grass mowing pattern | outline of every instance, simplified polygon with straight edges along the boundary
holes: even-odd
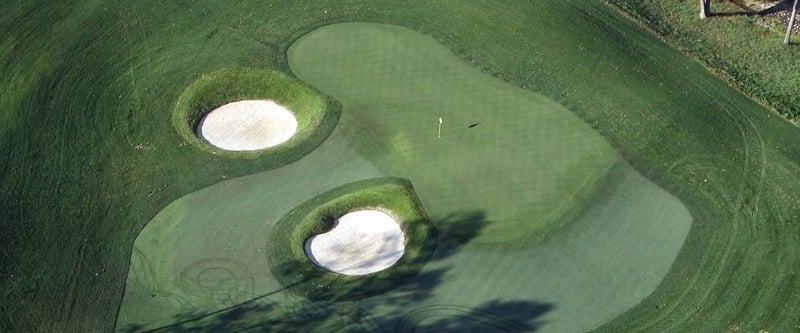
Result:
[[[339,118],[341,107],[337,102],[321,95],[314,89],[282,73],[270,70],[246,69],[232,69],[205,74],[190,85],[178,100],[173,116],[173,125],[186,141],[201,149],[224,156],[250,158],[265,157],[286,163],[300,158],[316,147],[330,134]],[[213,110],[228,103],[248,99],[270,99],[281,105],[285,106],[291,111],[298,123],[297,131],[290,139],[276,147],[250,152],[232,152],[210,145],[198,136],[197,130],[203,117]]]
[[[285,299],[284,286],[272,277],[267,253],[272,226],[292,210],[320,194],[348,184],[383,176],[367,160],[353,152],[341,138],[338,130],[334,130],[329,139],[307,156],[289,166],[250,176],[227,180],[213,186],[196,191],[173,202],[155,216],[140,233],[136,240],[116,329],[123,330],[134,327],[151,329],[172,324],[179,318],[194,319],[224,308],[257,299],[259,304],[266,302],[284,309],[298,307],[296,298]],[[290,321],[280,319],[291,315],[276,309],[264,318],[276,316],[274,321],[286,324]],[[207,281],[203,289],[185,288],[199,285],[191,281]],[[203,275],[204,270],[217,274]],[[319,174],[325,177],[309,177],[314,174]],[[246,308],[248,303],[233,309]],[[192,325],[198,325],[197,320],[192,320]],[[261,296],[275,294],[272,298]]]
[[[796,45],[787,47],[783,42],[786,27],[778,25],[773,29],[769,30],[756,22],[758,15],[751,17],[744,15],[725,15],[741,11],[741,8],[730,2],[713,2],[712,14],[723,14],[703,20],[699,19],[699,7],[697,3],[677,2],[615,0],[611,2],[648,26],[672,44],[697,58],[711,70],[722,76],[730,83],[796,124],[800,115],[800,101],[797,97],[800,93],[800,64],[797,60],[800,50]]]
[[[231,67],[272,68],[288,71],[284,51],[296,37],[326,23],[358,20],[400,24],[433,36],[465,60],[516,85],[544,93],[590,122],[638,169],[680,197],[689,206],[695,221],[685,246],[663,284],[638,307],[603,329],[607,330],[694,331],[745,330],[792,331],[800,321],[800,281],[796,273],[800,230],[795,222],[800,215],[798,138],[796,128],[765,114],[764,109],[735,92],[687,58],[600,3],[542,2],[507,2],[502,4],[455,1],[397,3],[393,1],[344,1],[334,5],[310,1],[285,4],[262,2],[224,3],[86,2],[47,2],[13,1],[2,4],[2,97],[0,192],[1,277],[0,304],[11,331],[107,331],[113,328],[116,307],[121,297],[135,234],[166,205],[182,195],[231,177],[262,171],[272,165],[266,160],[247,161],[223,159],[183,147],[168,118],[182,89],[202,74]],[[358,307],[316,305],[333,313],[358,313]],[[500,309],[494,302],[475,310]],[[316,183],[295,177],[311,188]]]
[[[528,327],[525,331],[548,332],[579,332],[591,330],[635,305],[652,292],[666,274],[688,231],[691,217],[680,202],[628,167],[621,165],[612,172],[612,179],[580,216],[562,232],[555,234],[544,244],[526,249],[497,246],[488,251],[484,246],[465,245],[442,260],[436,257],[421,274],[442,271],[443,282],[431,289],[429,297],[410,306],[392,306],[393,293],[367,300],[370,307],[380,308],[382,312],[391,314],[383,321],[402,327],[417,327],[419,331],[459,331],[433,319],[453,308],[478,309],[494,302],[525,304],[546,303],[551,307],[544,313],[521,306],[510,306],[506,309],[491,309],[492,324],[511,322]],[[457,318],[475,321],[485,317],[474,314]],[[396,293],[413,292],[413,288],[400,288]],[[416,279],[410,282],[411,286],[422,284]]]
[[[385,178],[361,181],[337,188],[313,198],[290,212],[275,225],[267,247],[272,274],[288,291],[299,294],[314,300],[343,300],[352,301],[382,293],[397,287],[417,273],[432,255],[436,243],[435,233],[410,182],[400,179]],[[391,268],[363,276],[348,276],[331,272],[312,263],[305,253],[304,245],[308,238],[329,231],[335,219],[349,212],[362,209],[376,209],[388,211],[400,225],[406,240],[403,256]]]
[[[677,142],[675,147],[642,149],[676,157],[668,169],[673,178],[685,181],[685,201],[696,203],[690,208],[698,221],[676,266],[675,273],[649,301],[598,330],[602,332],[635,331],[791,331],[800,328],[800,281],[796,273],[798,263],[789,253],[798,251],[798,195],[790,193],[800,178],[788,171],[798,167],[798,153],[791,148],[797,144],[797,130],[752,101],[732,93],[722,84],[703,81],[688,85],[683,104],[702,113],[691,112],[697,119],[695,127],[691,118],[675,121],[681,112],[652,118],[698,134],[704,141]],[[769,33],[744,16],[719,17],[699,21],[696,4],[656,2],[611,1],[654,30],[670,43],[696,57],[703,65],[752,97],[773,108],[796,124],[798,105],[796,80],[798,76],[797,48],[782,45],[783,30]],[[731,4],[715,3],[715,11],[735,10]],[[706,126],[721,121],[724,127],[736,131],[719,133],[720,126]],[[694,152],[689,156],[679,152],[688,144]],[[663,80],[654,80],[661,85],[674,86]],[[693,74],[683,80],[697,80]],[[721,148],[731,153],[727,155],[720,152]]]
[[[571,220],[565,216],[578,210],[617,159],[614,151],[595,131],[560,105],[545,97],[516,88],[473,69],[435,41],[402,28],[364,23],[324,26],[299,39],[288,49],[289,63],[296,76],[339,99],[356,123],[354,128],[345,128],[356,150],[375,160],[386,170],[402,169],[407,172],[430,209],[440,210],[442,215],[455,211],[481,210],[494,222],[482,230],[482,235],[475,242],[488,243],[523,242],[526,246]],[[443,120],[440,138],[437,127],[440,116]],[[399,155],[388,159],[380,156]]]
[[[241,313],[252,298],[282,307],[297,301],[283,289],[299,289],[300,294],[315,298],[340,299],[363,292],[386,291],[359,302],[359,297],[345,298],[363,308],[360,316],[385,327],[427,327],[440,332],[454,318],[444,317],[444,322],[430,321],[444,314],[470,316],[472,324],[485,323],[507,327],[536,327],[553,332],[591,329],[636,304],[656,287],[667,271],[687,234],[691,218],[681,203],[618,160],[603,140],[567,111],[551,101],[475,71],[432,40],[405,28],[374,24],[340,24],[317,29],[292,48],[289,59],[296,71],[306,73],[323,63],[339,71],[321,77],[334,79],[326,86],[339,88],[336,96],[349,96],[340,123],[324,145],[293,165],[249,177],[244,188],[238,180],[218,184],[180,199],[152,220],[136,240],[134,261],[147,263],[132,265],[118,328],[133,323],[150,328],[177,322],[202,327],[202,322],[225,322],[226,313]],[[428,197],[426,205],[435,213],[432,223],[440,230],[435,259],[405,285],[385,287],[380,279],[362,291],[364,280],[345,277],[337,281],[313,278],[323,270],[309,265],[301,246],[309,233],[285,218],[281,223],[265,247],[280,259],[268,275],[263,272],[264,253],[252,248],[273,224],[275,214],[293,205],[313,209],[318,200],[293,204],[293,197],[316,197],[322,182],[356,179],[372,172],[407,174],[429,190],[419,193]],[[552,140],[531,144],[527,137],[507,132],[503,122],[490,119],[480,127],[450,130],[451,138],[430,138],[430,123],[413,121],[431,113],[429,106],[413,104],[420,99],[441,107],[435,110],[450,113],[449,119],[481,113],[463,106],[464,95],[458,93],[465,85],[486,106],[501,100],[495,117],[515,119],[513,125]],[[554,178],[570,170],[575,178],[596,175],[581,195],[553,202],[547,183],[519,193],[515,187],[485,187],[483,199],[499,195],[507,198],[502,207],[486,206],[484,202],[464,202],[465,183],[457,176],[469,175],[473,182],[503,182],[506,176],[525,184],[532,178]],[[172,294],[187,294],[182,283],[164,283],[147,275],[167,278],[197,264],[226,272],[224,282],[234,278],[238,283],[207,283],[203,294],[218,297],[194,298],[183,304],[168,304]],[[510,222],[540,220],[542,216],[516,216],[491,209],[524,207],[535,203],[548,208],[572,207],[572,212],[556,220],[564,229],[544,241],[543,229],[533,232]],[[519,163],[520,155],[494,152],[475,143],[481,138],[513,148],[524,144],[527,161]],[[232,294],[220,286],[255,286],[250,293],[238,293],[241,304],[230,308],[215,299],[227,299]],[[402,81],[391,73],[411,73],[420,90],[400,89],[384,82]],[[366,77],[385,89],[363,91],[363,85],[346,84],[349,79]],[[219,265],[223,258],[242,263],[249,275],[235,275],[231,265]],[[292,55],[323,55],[327,61],[309,61],[305,68]],[[323,326],[330,318],[304,317],[304,325]],[[576,142],[607,153],[597,158],[584,155],[586,151]],[[402,108],[404,117],[386,117],[387,105]],[[402,143],[379,138],[417,132]],[[434,80],[441,96],[427,94],[426,80]],[[338,54],[312,49],[336,42]],[[504,164],[504,169],[474,168],[486,162]],[[375,96],[393,96],[392,91],[403,91],[402,98],[388,98],[372,102]],[[330,39],[318,44],[301,44],[321,36]],[[430,149],[453,161],[446,163],[432,156]],[[269,319],[271,325],[284,325],[294,320]],[[462,109],[447,111],[449,101],[457,101]],[[341,59],[353,59],[350,66],[339,66]],[[352,322],[352,318],[338,315],[337,321]],[[568,179],[548,186],[571,185]],[[554,149],[566,156],[553,160]],[[390,74],[382,71],[388,63],[394,68]],[[334,295],[315,295],[321,289]],[[305,227],[320,226],[315,219]],[[543,167],[556,161],[560,167]],[[354,110],[350,105],[370,106]],[[531,170],[530,163],[544,166]],[[481,308],[489,313],[467,311]],[[188,319],[176,314],[191,313]],[[445,145],[430,145],[431,140]]]
[[[289,64],[296,75],[343,102],[344,113],[356,119],[356,131],[346,129],[352,122],[343,123],[342,132],[349,132],[357,149],[388,169],[399,169],[413,181],[436,227],[446,226],[447,219],[435,218],[474,208],[485,213],[486,226],[459,252],[450,252],[427,267],[422,276],[441,270],[446,278],[437,285],[413,281],[409,283],[432,294],[411,307],[429,306],[429,310],[452,306],[478,307],[498,299],[526,302],[547,301],[556,306],[543,317],[542,331],[579,331],[591,329],[639,302],[657,286],[671,265],[688,231],[691,217],[681,203],[622,163],[610,169],[608,164],[618,161],[603,139],[564,108],[546,98],[513,87],[473,70],[433,40],[401,27],[363,23],[349,23],[322,27],[303,37],[289,48]],[[394,293],[375,297],[373,306],[383,310],[372,312],[391,324],[391,314],[403,314],[409,310],[388,305]],[[441,139],[433,131],[437,113],[446,119]],[[357,138],[365,132],[376,139],[364,144]],[[398,319],[413,322],[426,326],[421,318]],[[385,158],[386,152],[394,149],[398,158]],[[498,313],[501,318],[510,314]]]

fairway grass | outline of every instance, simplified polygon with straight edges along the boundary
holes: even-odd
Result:
[[[799,130],[736,91],[701,66],[603,2],[541,1],[423,1],[347,0],[339,2],[293,1],[192,2],[56,2],[11,0],[0,5],[0,89],[0,263],[0,331],[91,332],[121,329],[135,318],[124,318],[121,308],[160,299],[159,306],[140,306],[129,315],[171,325],[161,331],[244,331],[266,326],[276,331],[546,331],[574,323],[575,330],[601,324],[597,332],[653,331],[658,332],[792,332],[800,323],[800,278],[797,274],[797,254],[800,250]],[[490,228],[500,211],[452,211],[459,203],[438,195],[447,193],[446,183],[460,184],[451,190],[474,202],[482,194],[465,186],[479,177],[426,175],[416,178],[409,166],[427,157],[444,166],[453,142],[490,146],[500,119],[459,119],[458,114],[425,114],[416,125],[403,123],[353,104],[319,146],[277,161],[265,155],[252,158],[231,158],[191,145],[176,131],[171,118],[182,92],[205,74],[240,68],[271,70],[291,75],[287,50],[298,39],[317,28],[339,22],[374,22],[401,26],[428,36],[470,65],[501,80],[585,121],[632,167],[612,159],[593,185],[609,184],[585,192],[583,209],[560,211],[572,222],[557,225],[544,240],[528,229],[517,237]],[[410,178],[434,224],[449,238],[440,238],[433,260],[412,280],[380,296],[357,302],[314,302],[282,292],[261,253],[266,249],[259,230],[305,201],[340,185],[388,175]],[[208,304],[230,304],[251,294],[249,301],[211,313],[196,311],[177,317],[161,310],[182,308],[181,299],[147,293],[125,295],[127,278],[151,282],[146,269],[137,278],[126,274],[137,269],[135,239],[148,223],[176,228],[195,240],[214,235],[214,246],[181,243],[179,238],[164,238],[161,246],[186,252],[186,280]],[[674,198],[651,186],[649,179],[676,196],[692,214],[691,230],[673,262],[665,255],[683,230],[659,213],[676,209]],[[742,83],[770,98],[793,89],[765,76],[773,85]],[[798,74],[788,67],[762,62],[783,79]],[[420,131],[397,135],[376,125],[411,127]],[[503,126],[524,126],[528,113],[519,122],[502,118]],[[739,45],[750,44],[740,36],[721,42]],[[221,293],[203,294],[210,283],[219,285]],[[509,181],[522,199],[532,195]],[[505,236],[535,241],[501,243]],[[529,276],[541,285],[525,284],[518,276]],[[516,264],[523,256],[539,269]],[[364,96],[335,96],[341,103]],[[437,138],[438,117],[442,117],[442,138]],[[224,255],[235,260],[203,261]],[[669,267],[647,263],[653,257]],[[377,140],[353,142],[362,135]],[[636,212],[640,206],[662,208]]]

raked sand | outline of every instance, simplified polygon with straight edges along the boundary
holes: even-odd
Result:
[[[307,240],[305,246],[306,253],[312,262],[331,271],[347,275],[363,275],[383,270],[389,267],[399,260],[403,254],[405,241],[403,233],[398,223],[387,213],[377,210],[361,210],[346,214],[337,220],[331,230],[326,233],[314,236]]]
[[[198,129],[199,136],[211,144],[221,149],[233,151],[247,151],[258,150],[275,146],[288,140],[294,135],[297,129],[297,122],[295,117],[287,108],[269,100],[242,100],[223,105],[207,114],[202,120]]]

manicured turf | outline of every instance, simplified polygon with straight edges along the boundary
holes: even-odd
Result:
[[[141,266],[132,266],[126,293],[117,326],[122,329],[136,324],[152,328],[170,324],[178,313],[188,311],[195,316],[218,309],[222,306],[231,306],[282,288],[278,280],[271,278],[270,265],[266,257],[273,251],[268,248],[272,225],[294,208],[306,201],[339,186],[368,178],[380,177],[380,173],[363,158],[347,150],[340,140],[330,140],[290,167],[280,168],[270,172],[231,180],[193,193],[174,202],[156,216],[143,231],[136,244],[144,251],[134,251],[133,263]],[[214,289],[214,282],[205,294],[192,294],[185,291],[182,276],[201,277],[204,270],[223,269],[215,281],[236,283],[238,289]],[[321,172],[325,177],[308,177],[311,171]],[[195,303],[186,307],[186,302],[175,301],[187,298]]]
[[[442,216],[458,211],[481,210],[491,222],[475,241],[489,243],[504,243],[521,240],[528,242],[544,230],[551,230],[568,221],[563,215],[578,209],[616,159],[615,153],[599,134],[560,105],[543,96],[524,91],[473,69],[432,39],[396,27],[354,23],[324,27],[297,41],[288,51],[290,68],[297,76],[341,101],[355,124],[350,128],[343,128],[353,147],[388,172],[404,172],[413,181],[432,214]],[[443,120],[440,138],[438,130],[438,118]]]
[[[533,327],[535,319],[550,322],[543,331],[584,331],[595,327],[638,303],[661,282],[688,233],[691,217],[681,203],[618,160],[609,145],[582,121],[552,101],[476,71],[433,40],[407,29],[387,25],[354,23],[323,27],[298,40],[289,50],[289,64],[296,75],[343,102],[343,118],[327,143],[304,159],[283,169],[300,170],[302,177],[316,179],[332,177],[325,172],[326,148],[350,151],[361,156],[354,161],[371,164],[383,173],[405,175],[415,186],[439,233],[438,255],[407,288],[385,293],[364,301],[363,315],[382,326],[428,325],[426,317],[446,307],[473,308],[496,301],[556,305],[548,314],[529,313],[530,320],[515,322],[505,313],[494,314],[523,327]],[[248,300],[267,294],[262,300],[283,306],[298,301],[284,294],[298,288],[315,299],[346,298],[354,303],[361,298],[353,283],[374,284],[363,277],[349,278],[338,285],[325,276],[317,276],[309,261],[288,263],[288,249],[301,253],[304,239],[293,236],[302,225],[268,218],[279,204],[291,206],[281,195],[294,190],[291,180],[279,181],[269,171],[259,178],[255,191],[267,192],[246,196],[267,198],[256,207],[234,205],[248,214],[232,213],[225,189],[204,190],[180,200],[184,203],[197,196],[215,198],[216,203],[179,204],[177,208],[193,218],[170,213],[151,222],[136,241],[131,277],[118,328],[133,324],[149,328],[166,326],[187,313],[199,317]],[[465,222],[455,216],[472,211],[482,212],[472,237],[456,251],[451,243],[460,239],[452,234]],[[201,298],[183,276],[218,270],[226,274],[209,280]],[[400,294],[423,291],[429,295],[411,304],[393,304]],[[346,180],[361,176],[363,171],[343,165]],[[252,282],[275,279],[289,289],[275,294],[274,283]],[[448,121],[440,138],[437,132],[437,114]],[[264,258],[270,258],[271,275],[262,273]],[[276,222],[276,231],[264,231]],[[441,275],[435,283],[428,277]],[[525,314],[523,307],[512,310]],[[237,272],[230,261],[241,267]]]
[[[479,69],[556,101],[597,129],[635,168],[677,196],[690,209],[694,222],[685,244],[662,284],[639,305],[601,327],[600,331],[663,331],[684,332],[751,331],[788,332],[800,325],[800,278],[797,274],[800,231],[796,222],[800,215],[798,130],[732,89],[691,60],[601,2],[537,2],[393,1],[289,2],[244,1],[233,4],[217,2],[48,2],[11,0],[0,5],[0,88],[0,151],[3,155],[0,171],[0,329],[14,331],[69,332],[112,331],[122,297],[135,235],[158,213],[200,218],[210,214],[180,209],[214,198],[214,193],[252,207],[272,199],[255,179],[267,174],[235,179],[166,206],[180,197],[223,180],[266,171],[282,161],[224,159],[186,145],[171,125],[171,112],[184,89],[203,74],[227,68],[270,68],[289,73],[285,50],[298,37],[329,22],[366,21],[396,24],[427,34]],[[351,148],[324,149],[331,140],[290,167],[269,171],[270,183],[281,196],[276,209],[264,213],[264,219],[279,219],[281,213],[325,190],[363,178],[380,176],[388,171]],[[276,328],[333,327],[342,323],[322,319],[346,317],[352,330],[392,330],[362,314],[365,309],[381,312],[380,307],[359,303],[280,303],[259,299],[209,319],[174,325],[175,330],[190,326],[232,331],[252,326],[237,326],[239,317]],[[418,305],[407,318],[425,318],[423,324],[462,330],[488,321],[508,330],[519,329],[518,321],[532,325],[537,316],[514,317],[516,313],[556,315],[560,304],[544,299],[533,302],[493,301],[478,305],[441,307],[421,306],[429,294],[397,291],[392,304]],[[326,161],[330,180],[303,177],[310,167],[292,168],[311,161]],[[445,279],[435,271],[418,277],[425,285],[437,285]],[[475,250],[462,247],[450,251],[452,260]],[[398,330],[411,327],[420,320],[398,319]],[[478,213],[449,220],[483,221]],[[621,293],[628,289],[612,288],[603,291]],[[257,280],[270,291],[269,280]],[[335,162],[349,165],[341,171]]]
[[[796,124],[800,124],[800,77],[800,64],[797,60],[800,55],[800,49],[797,45],[800,39],[797,35],[793,36],[793,46],[787,46],[782,43],[787,28],[774,17],[764,17],[760,15],[736,15],[744,10],[732,2],[722,1],[712,1],[712,18],[699,20],[699,4],[683,1],[615,0],[609,2],[623,8],[674,45],[695,56],[712,70],[746,93],[757,99]],[[770,1],[742,1],[750,4],[757,2],[767,3]]]

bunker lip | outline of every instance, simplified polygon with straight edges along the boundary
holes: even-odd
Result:
[[[305,252],[309,259],[315,264],[334,272],[346,275],[363,275],[380,271],[390,267],[400,259],[404,253],[405,237],[397,221],[384,211],[367,209],[355,211],[345,214],[336,221],[330,231],[309,238],[305,243]]]
[[[213,110],[204,117],[200,123],[197,130],[199,136],[210,144],[223,150],[236,151],[250,151],[263,149],[276,146],[290,139],[295,133],[297,129],[297,121],[294,115],[285,107],[270,100],[240,100],[223,105]]]

